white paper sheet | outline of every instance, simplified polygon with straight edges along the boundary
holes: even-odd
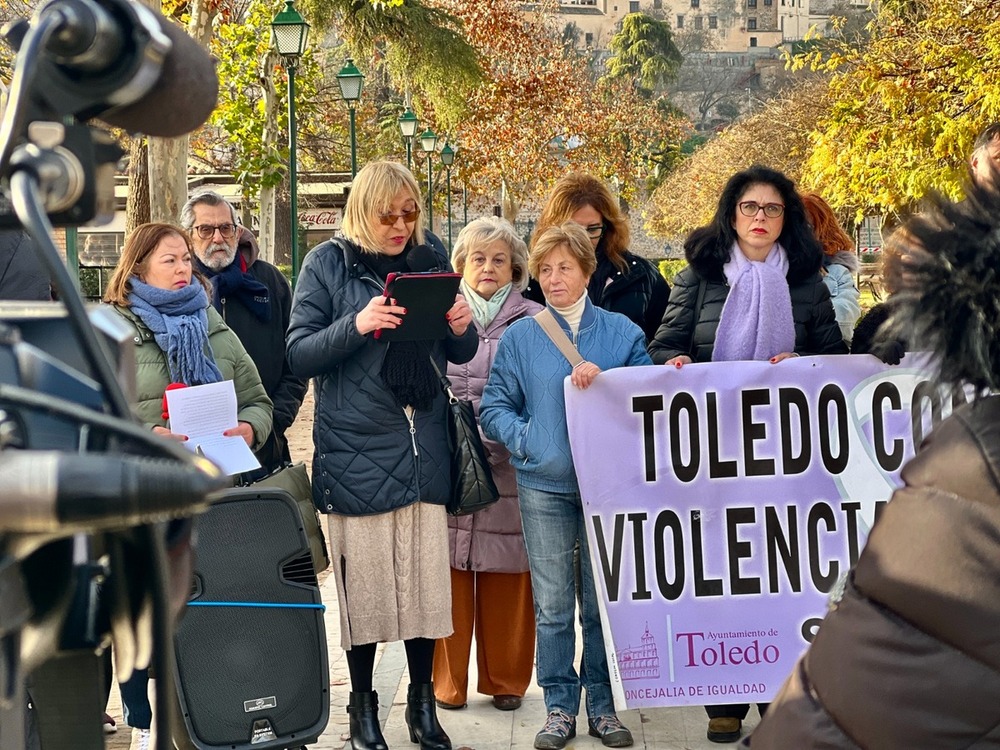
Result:
[[[187,448],[204,456],[214,463],[225,473],[231,475],[259,468],[260,464],[243,438],[238,436],[225,437],[223,432],[238,425],[237,414],[237,398],[232,380],[215,383],[170,390],[166,392],[171,432],[189,437],[184,444]]]

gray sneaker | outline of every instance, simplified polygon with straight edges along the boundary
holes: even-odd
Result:
[[[615,714],[605,714],[589,721],[589,734],[594,737],[600,738],[604,747],[620,748],[633,746],[633,738],[631,732],[623,725]]]
[[[537,750],[562,750],[570,739],[574,738],[576,734],[576,719],[563,711],[557,709],[549,713],[542,729],[535,737],[534,746]]]

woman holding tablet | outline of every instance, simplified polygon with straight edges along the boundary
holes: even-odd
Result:
[[[382,161],[368,164],[358,173],[346,204],[341,236],[317,245],[306,257],[295,289],[288,339],[288,361],[295,375],[315,379],[316,407],[314,427],[313,496],[317,509],[328,515],[329,539],[340,608],[342,645],[346,652],[352,687],[348,709],[353,750],[383,750],[387,747],[378,722],[378,697],[371,687],[377,643],[404,640],[410,677],[406,715],[411,740],[425,750],[451,750],[451,740],[437,721],[432,680],[435,640],[452,632],[446,503],[451,489],[447,422],[447,404],[430,359],[444,372],[447,362],[462,363],[474,357],[478,342],[468,304],[459,296],[445,315],[448,326],[443,340],[387,341],[375,339],[375,330],[395,330],[405,319],[406,309],[382,294],[389,274],[437,267],[449,271],[447,257],[422,245],[421,198],[416,180],[403,165]]]

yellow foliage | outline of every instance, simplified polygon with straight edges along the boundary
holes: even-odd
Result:
[[[848,210],[857,217],[881,214],[892,220],[915,210],[923,197],[935,189],[953,198],[960,197],[973,140],[982,127],[1000,118],[1000,0],[922,0],[905,5],[884,4],[872,26],[871,44],[861,52],[845,48],[825,60],[816,55],[804,61],[816,68],[837,70],[830,84],[830,95],[835,104],[816,124],[812,149],[802,175],[837,208]]]
[[[646,211],[647,229],[658,236],[676,238],[705,223],[714,211],[723,184],[730,175],[756,161],[780,169],[804,187],[821,193],[839,213],[859,220],[866,215],[878,215],[891,225],[917,209],[921,200],[932,190],[959,199],[967,176],[967,161],[976,135],[989,123],[1000,121],[1000,0],[885,0],[869,27],[870,39],[862,50],[829,39],[790,61],[793,69],[810,68],[826,75],[827,83],[813,80],[709,142],[678,169],[654,195]]]

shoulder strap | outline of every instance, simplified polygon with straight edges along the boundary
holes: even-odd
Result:
[[[458,399],[457,398],[452,390],[450,381],[445,374],[443,374],[433,357],[429,355],[430,362],[439,380],[439,382],[445,395],[451,403],[457,403]]]
[[[549,310],[545,308],[533,317],[547,335],[574,368],[584,360]]]
[[[694,358],[694,345],[695,331],[700,313],[704,300],[707,284],[705,277],[700,277],[698,290],[696,298],[696,304],[693,313],[688,350],[688,355]]]

